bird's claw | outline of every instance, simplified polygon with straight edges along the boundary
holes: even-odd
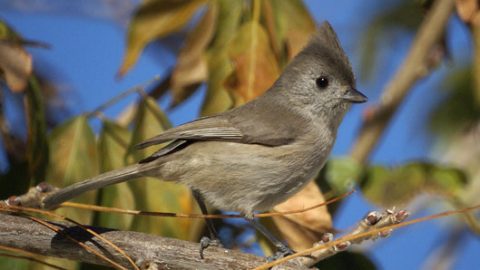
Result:
[[[271,256],[267,257],[267,261],[270,262],[274,261],[287,256],[290,255],[294,254],[295,252],[287,246],[283,244],[279,244],[277,247],[277,250],[275,254]]]
[[[222,245],[219,239],[215,238],[212,238],[212,239],[206,236],[203,236],[200,240],[200,247],[199,252],[201,260],[202,259],[204,259],[204,250],[210,246],[221,247],[222,247]]]

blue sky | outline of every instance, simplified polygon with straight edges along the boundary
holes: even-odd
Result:
[[[63,15],[47,13],[23,13],[9,9],[8,0],[0,4],[0,18],[4,19],[26,38],[43,41],[53,45],[51,50],[35,49],[28,50],[33,54],[36,68],[54,73],[66,90],[73,90],[73,94],[66,95],[68,103],[75,113],[90,111],[116,94],[128,88],[148,81],[156,75],[163,76],[175,59],[171,56],[162,57],[148,49],[142,56],[136,66],[121,80],[115,80],[115,74],[120,64],[124,51],[124,29],[108,20],[72,15]],[[430,108],[442,97],[438,93],[438,79],[449,71],[449,67],[443,65],[435,74],[421,81],[407,98],[372,157],[372,162],[390,165],[396,165],[407,161],[431,158],[430,151],[432,144],[428,131],[424,127]],[[434,249],[442,240],[445,225],[445,221],[432,221],[396,231],[389,239],[378,241],[370,253],[381,269],[416,269],[421,267],[430,251]],[[351,59],[356,73],[358,72],[359,35],[375,11],[368,7],[374,6],[375,1],[350,1],[346,0],[328,1],[311,1],[306,1],[318,23],[328,19],[336,30],[343,45]],[[411,37],[406,37],[396,44],[381,49],[382,57],[388,58],[374,82],[359,82],[358,88],[370,98],[370,104],[378,100],[381,90],[398,67],[409,47]],[[360,123],[360,116],[366,105],[354,106],[339,130],[339,136],[332,155],[339,156],[348,154]],[[357,193],[347,200],[335,222],[335,226],[340,229],[347,228],[354,224],[366,213],[376,207],[367,202]],[[472,55],[468,33],[457,20],[448,26],[455,31],[448,41],[452,47],[454,64],[459,64]],[[170,120],[177,125],[195,118],[205,91],[200,91],[176,109],[169,113]],[[471,235],[466,236],[461,253],[455,265],[455,269],[471,269],[471,265],[479,262],[477,253],[480,249],[480,241]],[[115,117],[133,97],[110,108],[106,111],[107,116]],[[165,109],[169,100],[162,100],[161,105]],[[421,211],[421,215],[429,214],[429,211]],[[98,127],[98,122],[92,124]]]

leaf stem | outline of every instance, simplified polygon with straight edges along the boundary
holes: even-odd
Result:
[[[109,100],[102,104],[92,111],[87,113],[86,112],[86,117],[90,119],[92,117],[96,116],[100,114],[101,116],[101,112],[111,106],[117,103],[129,95],[133,93],[144,92],[144,89],[155,82],[159,80],[160,78],[159,76],[155,76],[154,78],[144,83],[130,88],[113,97]]]
[[[260,16],[261,4],[260,0],[252,0],[253,7],[253,11],[252,20],[255,22],[259,22]]]

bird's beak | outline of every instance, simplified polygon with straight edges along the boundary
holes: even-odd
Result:
[[[350,88],[341,98],[352,103],[363,103],[367,101],[368,99],[366,96],[357,90],[353,88]]]

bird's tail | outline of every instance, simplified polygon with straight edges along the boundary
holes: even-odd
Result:
[[[54,208],[60,204],[84,193],[88,191],[99,189],[111,185],[127,181],[147,174],[149,170],[154,169],[153,164],[135,164],[124,168],[107,172],[94,177],[71,185],[46,196],[42,202],[43,209],[50,209]]]

